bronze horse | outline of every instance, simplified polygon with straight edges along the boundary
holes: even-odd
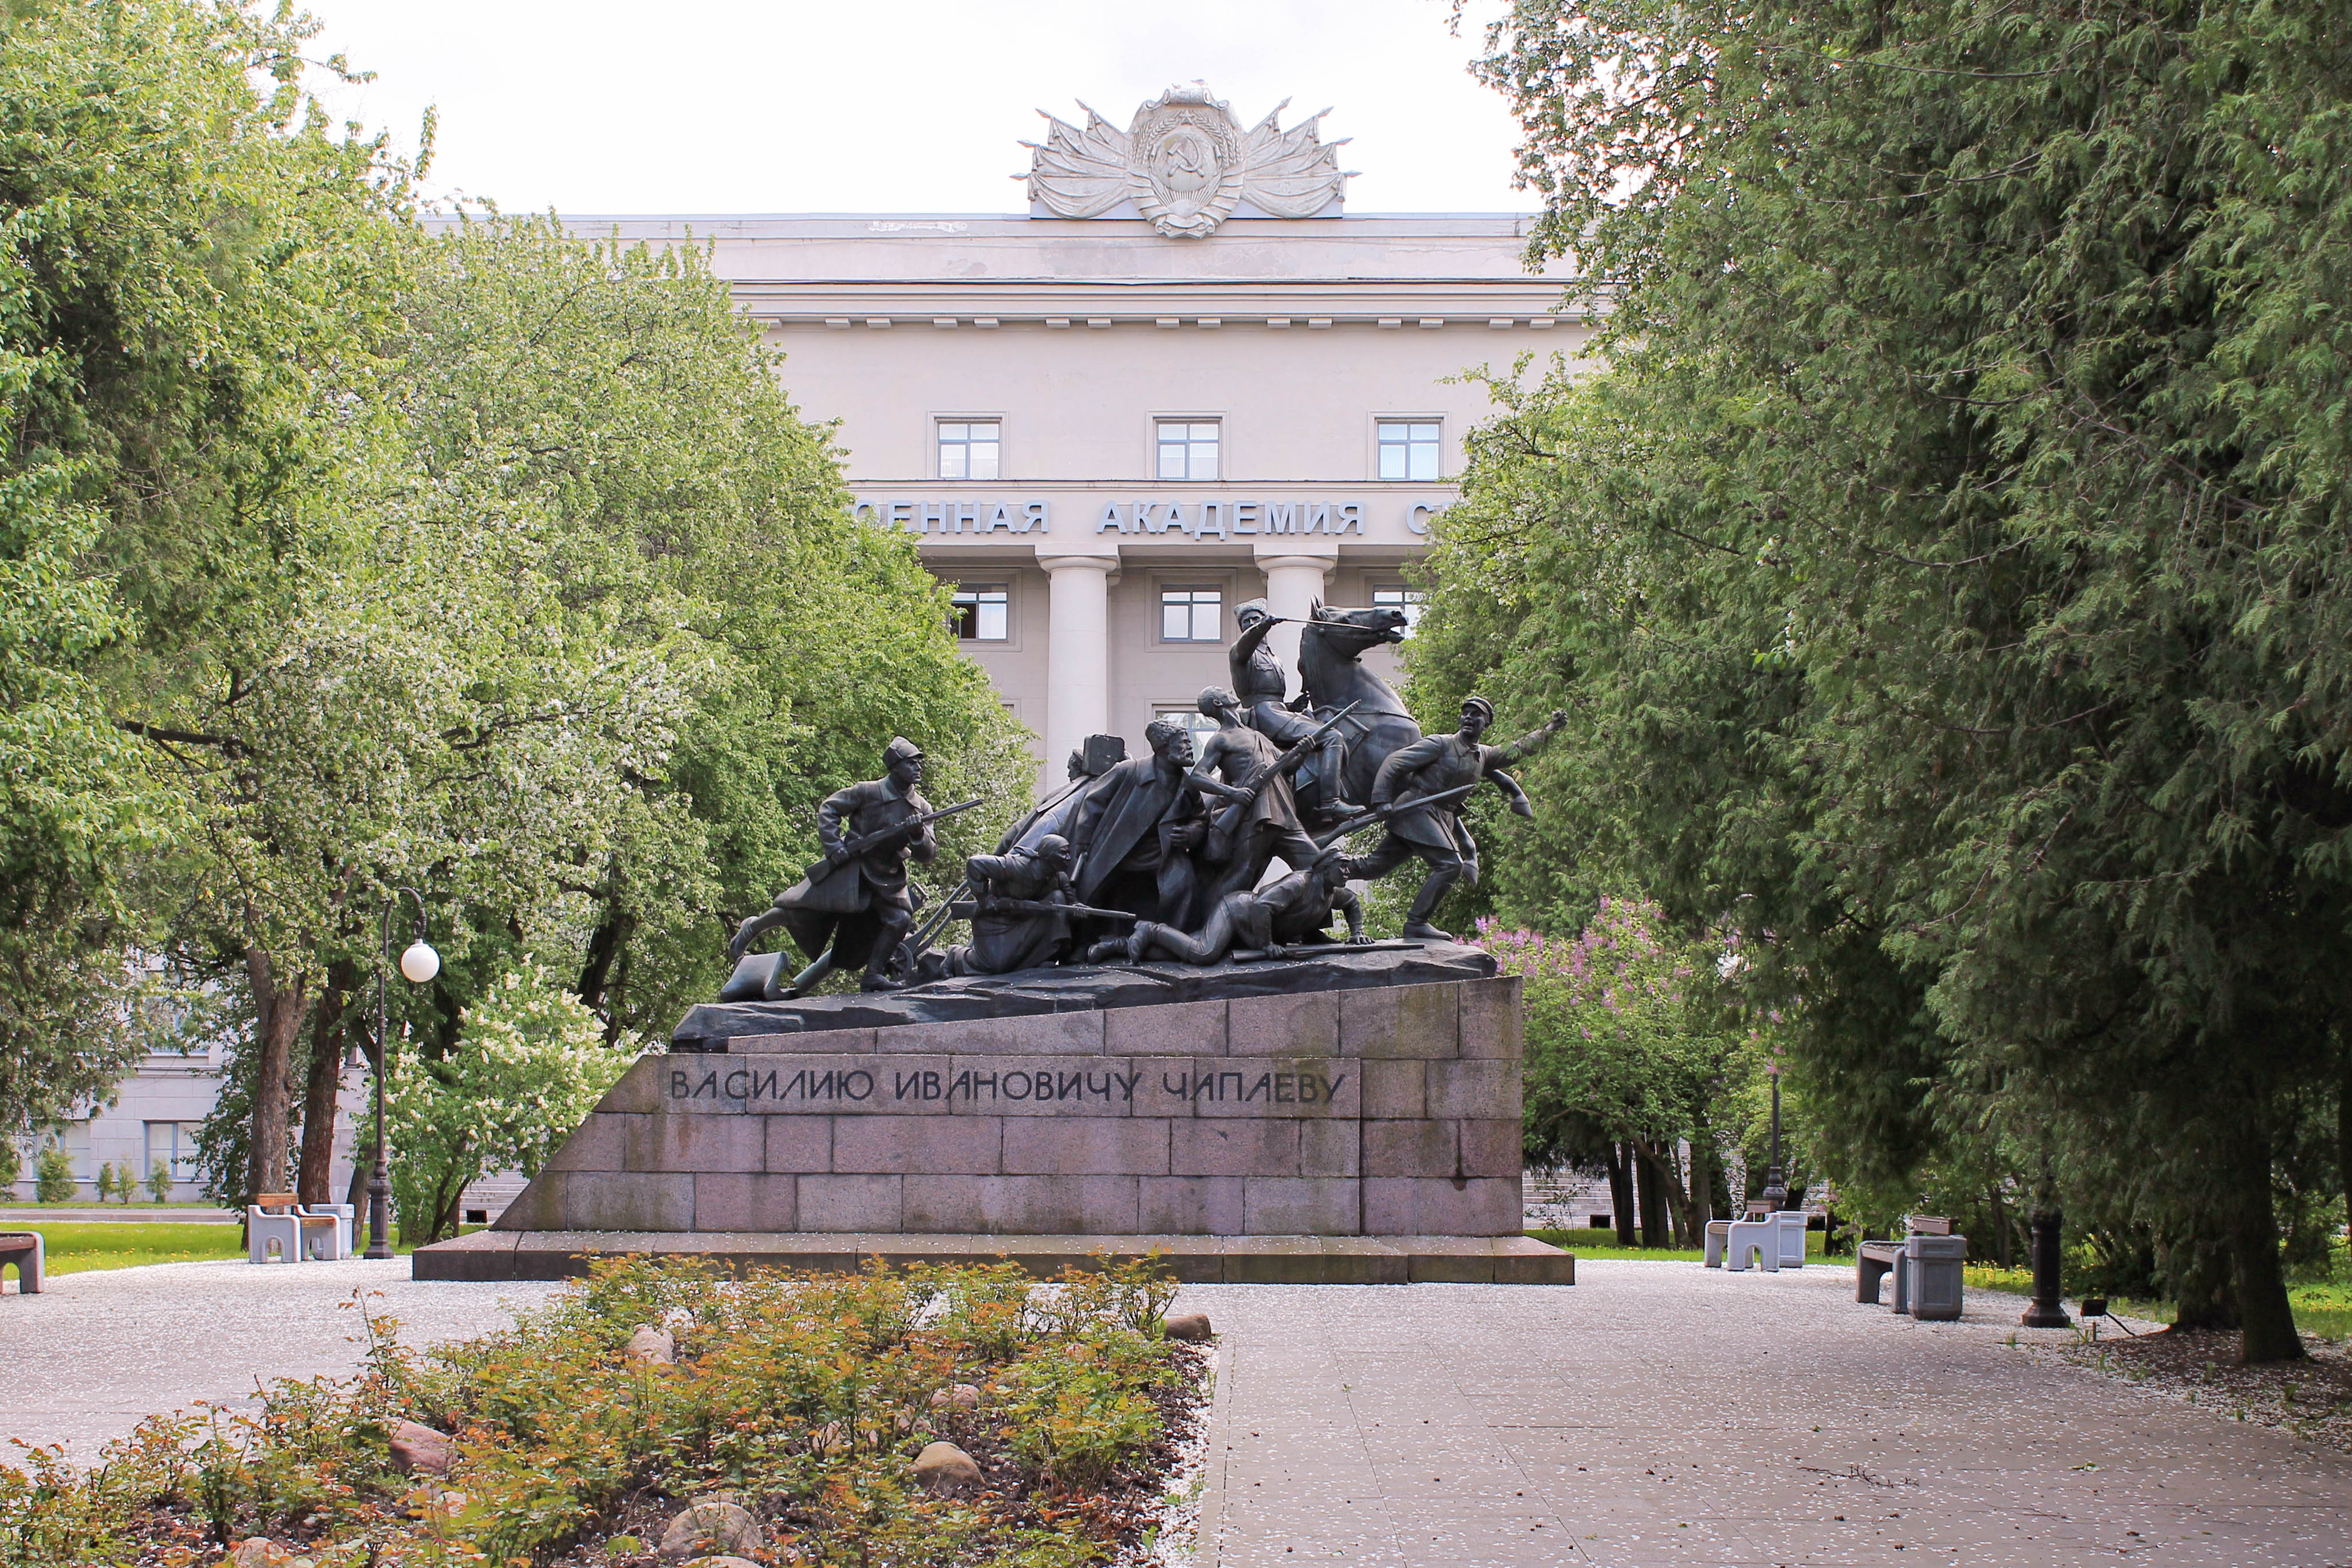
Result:
[[[1360,664],[1360,656],[1369,648],[1402,642],[1407,623],[1403,612],[1393,607],[1343,609],[1317,604],[1302,629],[1297,665],[1303,688],[1318,721],[1354,703],[1355,709],[1340,724],[1349,744],[1342,800],[1367,801],[1381,765],[1391,753],[1422,738],[1423,732],[1391,686]],[[1299,770],[1296,783],[1301,806],[1318,812],[1328,792],[1319,775],[1319,758],[1310,758]]]

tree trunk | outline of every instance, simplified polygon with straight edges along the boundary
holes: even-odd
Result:
[[[314,1015],[303,1112],[300,1154],[296,1189],[305,1206],[334,1202],[331,1188],[331,1162],[340,1111],[339,1103],[345,1043],[345,1012],[356,977],[355,966],[346,959],[331,964]]]
[[[261,1193],[285,1191],[287,1150],[289,1130],[289,1098],[287,1080],[293,1043],[303,1018],[305,978],[299,973],[280,982],[268,954],[257,946],[247,948],[247,962],[256,1008],[257,1058],[255,1067],[247,1181],[248,1200]]]
[[[1656,1249],[1670,1246],[1665,1202],[1658,1163],[1639,1142],[1631,1143],[1643,1247]]]
[[[2242,1361],[2249,1364],[2302,1359],[2305,1354],[2295,1326],[2280,1260],[2279,1239],[2272,1197],[2272,1159],[2268,1135],[2261,1130],[2246,1127],[2231,1141],[2221,1199],[2227,1207],[2228,1243],[2243,1343]]]
[[[1636,1204],[1628,1157],[1623,1145],[1613,1142],[1608,1145],[1607,1162],[1609,1182],[1612,1202],[1612,1218],[1620,1245],[1628,1248],[1636,1246]]]

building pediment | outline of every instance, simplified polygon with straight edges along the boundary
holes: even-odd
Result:
[[[1296,218],[1339,215],[1350,172],[1339,169],[1337,151],[1348,139],[1326,143],[1319,139],[1319,123],[1327,110],[1284,131],[1277,122],[1286,100],[1247,131],[1201,82],[1174,87],[1139,108],[1124,132],[1086,105],[1087,123],[1076,127],[1046,113],[1051,130],[1045,143],[1024,142],[1034,153],[1026,179],[1033,215],[1071,218],[1141,218],[1170,238],[1205,238],[1232,215]]]

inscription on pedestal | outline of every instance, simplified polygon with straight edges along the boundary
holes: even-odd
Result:
[[[753,1114],[835,1113],[1003,1114],[1013,1109],[1082,1116],[1108,1114],[1192,1115],[1202,1105],[1242,1114],[1292,1116],[1342,1113],[1353,1080],[1349,1062],[1336,1058],[1251,1063],[1240,1071],[1219,1061],[1168,1069],[1122,1063],[1104,1070],[1049,1061],[1029,1067],[992,1058],[985,1066],[911,1065],[906,1058],[882,1058],[865,1065],[828,1058],[748,1060],[740,1065],[670,1067],[666,1081],[667,1109]]]
[[[497,1224],[504,1230],[896,1233],[1012,1235],[1509,1236],[1519,1231],[1520,1086],[1517,981],[1501,977],[757,1037],[730,1052],[649,1057],[635,1064]]]

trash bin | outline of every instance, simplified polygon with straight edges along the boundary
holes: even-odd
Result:
[[[1905,1239],[1903,1259],[1897,1269],[1899,1281],[1897,1311],[1907,1310],[1916,1320],[1952,1321],[1961,1318],[1966,1238],[1961,1236],[1913,1235]]]

